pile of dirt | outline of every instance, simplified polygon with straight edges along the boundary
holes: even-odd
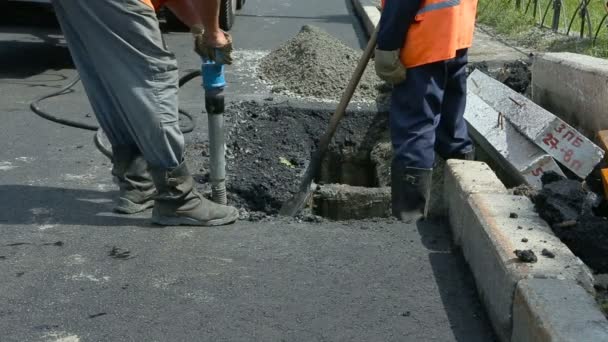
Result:
[[[600,205],[601,201],[597,194],[587,189],[582,182],[566,179],[552,174],[543,177],[543,188],[534,198],[535,207],[541,217],[551,225],[556,235],[579,257],[597,273],[608,273],[608,218],[595,215],[596,208]]]
[[[339,100],[342,93],[346,88],[362,53],[345,45],[339,40],[319,28],[306,25],[296,36],[268,55],[261,61],[261,70],[264,78],[273,84],[273,92],[283,93],[305,97],[313,97],[322,99]],[[381,82],[370,66],[368,67],[363,76],[354,97],[355,100],[375,100]]]
[[[227,137],[227,190],[230,204],[245,209],[244,218],[255,220],[266,215],[276,215],[283,203],[295,193],[312,154],[328,124],[333,108],[323,107],[314,108],[292,107],[288,105],[252,102],[235,103],[227,108],[226,114],[231,124]],[[328,156],[340,156],[346,149],[350,158],[369,159],[373,147],[380,133],[387,129],[387,114],[360,110],[347,112],[338,129],[328,152]],[[189,146],[191,159],[198,160],[199,178],[202,184],[208,180],[208,158],[201,158],[200,153],[205,150],[206,145],[200,143]]]
[[[519,60],[515,61],[509,62],[503,64],[499,67],[490,67],[487,62],[478,62],[470,63],[467,68],[468,75],[475,70],[479,70],[487,74],[496,79],[515,91],[528,97],[531,97],[531,77],[532,77],[530,68],[531,64],[530,62],[523,60]]]
[[[520,60],[521,61],[508,62],[499,70],[495,78],[515,91],[519,93],[527,95],[531,92],[530,86],[532,81],[531,76],[530,63]]]

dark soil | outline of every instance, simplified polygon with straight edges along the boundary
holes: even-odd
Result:
[[[538,193],[538,191],[534,188],[526,184],[522,184],[512,189],[513,194],[517,196],[525,196],[530,198],[534,198]]]
[[[477,69],[493,77],[519,93],[529,96],[531,91],[531,75],[530,64],[528,61],[520,60],[506,63],[499,68],[490,68],[486,62],[471,63],[468,68],[469,73],[476,69]]]
[[[294,194],[305,171],[311,155],[316,148],[320,137],[324,132],[333,113],[333,108],[322,105],[293,106],[285,104],[275,104],[252,102],[244,102],[231,105],[227,110],[226,115],[232,126],[227,134],[227,189],[230,204],[246,210],[241,215],[243,219],[260,220],[265,216],[277,214],[282,204]],[[370,153],[380,134],[387,129],[387,114],[359,110],[348,112],[341,123],[328,152],[328,156],[334,158],[341,156],[345,150],[352,151],[349,155],[351,165],[370,163]],[[206,151],[206,143],[200,143],[189,146],[190,159],[198,159],[197,166],[200,173],[198,179],[202,184],[208,180],[208,162],[206,156],[201,156],[201,152]],[[312,215],[305,215],[299,219],[306,221],[316,222],[320,219]]]
[[[514,253],[521,262],[528,263],[535,263],[537,262],[537,258],[535,254],[532,250],[515,250]]]
[[[523,61],[516,61],[507,63],[501,68],[495,78],[500,81],[512,89],[522,94],[528,94],[530,90],[531,78],[530,63]]]
[[[551,251],[547,249],[543,249],[541,253],[544,256],[548,258],[555,258],[555,254]]]
[[[549,223],[558,237],[580,258],[597,273],[608,273],[608,218],[596,215],[596,211],[601,203],[599,196],[585,187],[582,182],[549,175],[543,178],[544,187],[534,199],[535,205],[539,215]]]

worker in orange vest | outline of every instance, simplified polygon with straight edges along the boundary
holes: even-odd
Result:
[[[153,206],[152,222],[162,225],[185,225],[206,226],[227,224],[238,220],[238,210],[233,207],[216,204],[204,198],[194,187],[195,182],[184,161],[184,137],[180,130],[178,116],[178,68],[175,56],[165,47],[155,10],[166,1],[156,0],[52,0],[56,14],[89,100],[100,125],[112,145],[112,172],[120,190],[115,211],[125,214],[141,212]],[[232,46],[230,36],[219,28],[219,0],[170,0],[165,4],[193,31],[194,49],[201,57],[223,64],[232,64]]]
[[[472,45],[477,5],[477,0],[384,0],[375,55],[376,72],[380,78],[394,85],[390,108],[390,128],[394,155],[391,169],[392,207],[393,215],[407,222],[419,218],[422,213],[426,218],[436,151],[442,158],[473,159],[473,145],[468,134],[466,123],[463,118],[466,101],[466,80],[467,50]]]

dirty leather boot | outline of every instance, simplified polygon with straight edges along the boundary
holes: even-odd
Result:
[[[391,166],[391,186],[392,208],[393,215],[397,218],[405,222],[412,222],[421,217],[426,218],[428,211],[428,205],[430,197],[432,176],[432,169],[425,169],[405,167],[394,160]]]
[[[184,162],[172,170],[152,170],[152,174],[158,191],[155,201],[152,218],[153,223],[166,226],[188,225],[197,226],[216,226],[229,224],[235,222],[238,218],[238,210],[234,207],[217,204],[204,198],[194,187],[194,181],[187,168]]]
[[[153,198],[156,190],[149,171],[147,163],[139,153],[134,151],[132,147],[125,147],[117,146],[113,148],[113,166],[112,173],[119,187],[119,197],[113,211],[124,214],[132,214],[140,212],[152,207],[155,204]]]

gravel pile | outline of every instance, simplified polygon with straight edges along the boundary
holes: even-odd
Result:
[[[273,92],[299,96],[333,100],[339,100],[351,77],[362,53],[345,45],[340,41],[319,28],[307,25],[302,28],[300,33],[279,48],[262,59],[261,70],[264,78],[272,84]],[[362,78],[353,99],[371,101],[375,99],[378,92],[377,88],[381,83],[370,63]]]

